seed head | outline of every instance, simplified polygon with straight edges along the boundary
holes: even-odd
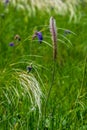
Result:
[[[52,17],[50,19],[50,30],[52,38],[53,48],[53,59],[56,59],[57,57],[57,32],[55,19]]]

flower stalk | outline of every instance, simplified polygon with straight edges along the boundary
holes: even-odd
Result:
[[[52,36],[53,50],[53,59],[56,60],[57,56],[57,32],[55,19],[52,17],[50,19],[50,31]]]

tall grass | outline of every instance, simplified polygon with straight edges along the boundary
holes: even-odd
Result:
[[[27,11],[29,16],[34,15],[34,17],[37,13],[36,14],[37,8],[39,12],[40,11],[44,13],[46,12],[50,14],[52,13],[52,12],[60,15],[64,15],[69,14],[70,20],[70,21],[74,19],[74,21],[80,20],[79,19],[81,15],[79,11],[81,6],[84,6],[87,1],[85,0],[79,1],[81,0],[72,0],[74,1],[70,0],[66,1],[58,0],[53,0],[55,1],[49,0],[50,1],[43,0],[45,1],[41,0],[33,0],[35,1],[31,0],[27,1],[28,0],[12,0],[14,1],[9,0],[9,3],[14,5],[17,9],[20,9],[25,10],[25,14]],[[3,4],[5,1],[6,0],[4,0]]]
[[[69,15],[64,16],[56,15],[55,12],[52,12],[54,17],[56,21],[56,25],[58,29],[58,36],[57,40],[58,44],[58,57],[56,57],[55,70],[54,72],[53,55],[53,48],[52,41],[49,29],[49,24],[50,14],[43,12],[38,11],[35,7],[37,15],[29,17],[27,11],[19,10],[10,4],[4,6],[0,2],[0,130],[35,130],[37,129],[42,130],[46,129],[51,130],[64,130],[62,129],[71,130],[87,130],[87,118],[86,120],[87,114],[86,115],[87,107],[87,79],[86,81],[87,73],[87,47],[86,45],[87,41],[86,39],[87,35],[86,31],[87,25],[86,21],[87,15],[87,9],[83,7],[83,11],[82,19],[78,23],[68,22]],[[43,40],[41,44],[38,42],[37,38],[34,40],[32,40],[33,32],[36,31],[41,31],[43,36]],[[15,41],[14,37],[16,34],[20,35],[22,41]],[[46,105],[46,100],[50,89],[52,85],[51,93],[48,100]],[[32,63],[32,68],[30,72],[26,68],[30,66],[30,68]],[[9,46],[10,42],[14,42],[15,46]],[[45,107],[47,108],[45,112]]]
[[[7,128],[5,128],[5,124],[4,126],[0,125],[0,129],[10,129],[10,128],[15,129],[16,125],[19,124],[20,127],[20,124],[22,129],[23,125],[23,124],[17,123],[19,122],[22,115],[23,113],[23,115],[32,113],[38,110],[38,114],[39,113],[37,118],[39,119],[39,117],[41,114],[41,101],[43,96],[42,92],[40,88],[40,84],[39,83],[35,77],[32,73],[27,73],[26,68],[25,71],[16,67],[15,63],[13,63],[5,67],[3,65],[3,69],[0,69],[0,74],[1,72],[0,79],[0,95],[1,100],[0,105],[0,113],[1,119],[0,124],[3,124],[8,121],[9,122],[7,126]],[[21,63],[16,63],[18,67],[18,65]],[[10,121],[13,120],[15,121]],[[13,119],[14,118],[16,119]],[[37,122],[38,124],[38,121]]]

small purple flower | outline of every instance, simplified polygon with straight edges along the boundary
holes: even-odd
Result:
[[[10,45],[9,46],[13,47],[14,45],[14,43],[12,42],[8,44]]]
[[[37,32],[37,34],[36,34],[40,43],[42,42],[43,38],[42,33],[41,32]]]
[[[33,34],[33,39],[37,36],[38,37],[38,41],[41,43],[43,39],[42,33],[37,31],[36,31],[34,35]]]

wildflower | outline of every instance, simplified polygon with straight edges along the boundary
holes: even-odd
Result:
[[[32,69],[32,64],[29,66],[27,66],[27,72],[30,72]]]
[[[13,47],[14,46],[14,42],[10,42],[12,43],[9,43],[9,46]]]
[[[35,37],[39,37],[38,38],[39,43],[41,43],[43,39],[42,33],[37,31],[36,31],[32,38],[33,40]]]
[[[41,32],[37,32],[37,36],[40,43],[41,43],[43,39],[42,34]]]
[[[14,40],[16,40],[20,41],[21,39],[19,35],[17,33],[14,38]]]

